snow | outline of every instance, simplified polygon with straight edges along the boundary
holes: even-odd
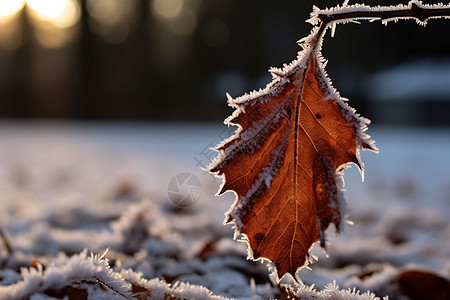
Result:
[[[0,270],[0,299],[16,299],[21,297],[33,299],[53,299],[46,294],[46,289],[70,286],[85,288],[94,299],[121,299],[119,292],[127,295],[130,284],[153,290],[152,297],[156,299],[165,293],[196,299],[266,299],[279,297],[280,290],[269,277],[265,264],[246,260],[246,246],[233,240],[233,228],[222,225],[223,216],[234,200],[233,195],[214,196],[220,183],[197,166],[196,160],[204,148],[221,140],[224,127],[208,123],[23,123],[1,122],[0,127],[0,180],[1,194],[0,226],[7,233],[13,252],[10,256],[0,240],[0,262],[7,266]],[[295,285],[292,291],[314,299],[372,299],[369,290],[381,298],[387,295],[398,298],[398,292],[392,283],[400,271],[412,269],[426,270],[450,279],[449,221],[450,217],[450,131],[446,128],[406,128],[373,126],[370,130],[380,149],[380,154],[363,153],[367,178],[363,184],[356,168],[345,169],[346,189],[344,193],[353,225],[337,236],[328,230],[328,256],[317,246],[311,251],[320,258],[309,269],[303,269],[296,274],[307,286]],[[167,185],[171,178],[180,172],[191,172],[202,181],[203,195],[193,207],[180,210],[173,206],[167,195]],[[38,261],[38,269],[32,266],[33,259]],[[110,287],[102,289],[100,281]]]
[[[323,299],[344,300],[351,300],[356,299],[367,300],[371,300],[377,298],[374,294],[369,292],[362,294],[358,291],[351,289],[343,290],[339,289],[339,285],[334,282],[326,285],[324,289],[318,292],[314,288],[301,285],[294,286],[293,288],[288,287],[293,293],[293,294],[301,299],[310,300],[314,300],[319,298]]]
[[[14,284],[6,286],[0,286],[0,295],[2,295],[2,299],[22,299],[37,293],[45,291],[49,289],[57,290],[66,286],[68,282],[78,281],[81,283],[82,280],[87,281],[92,280],[104,283],[118,294],[121,295],[129,296],[129,286],[121,280],[119,274],[111,270],[105,259],[101,256],[87,256],[87,251],[83,250],[81,253],[68,258],[62,255],[56,258],[52,264],[47,267],[44,272],[44,267],[38,263],[37,268],[22,268],[21,271],[22,280]]]
[[[393,68],[379,72],[369,76],[364,82],[365,88],[365,95],[369,100],[382,102],[389,101],[426,101],[431,100],[450,101],[450,60],[446,59],[427,59],[419,59],[411,60]]]

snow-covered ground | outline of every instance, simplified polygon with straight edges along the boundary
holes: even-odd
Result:
[[[12,253],[8,253],[4,238],[0,242],[0,299],[52,299],[68,295],[90,295],[91,299],[118,299],[131,296],[129,290],[156,298],[169,295],[193,299],[206,298],[269,299],[286,297],[284,290],[273,284],[264,265],[246,260],[245,245],[232,240],[232,228],[222,225],[224,213],[232,203],[234,196],[230,193],[220,197],[213,196],[221,182],[201,170],[213,153],[209,149],[232,132],[218,123],[16,123],[4,121],[0,123],[0,225],[10,243]],[[323,299],[329,296],[371,299],[368,295],[361,296],[337,290],[357,287],[363,294],[369,290],[380,297],[387,295],[392,299],[404,299],[413,292],[400,282],[400,275],[409,270],[425,271],[442,279],[445,295],[450,295],[448,284],[450,270],[450,128],[381,128],[371,127],[369,132],[377,142],[380,153],[362,152],[362,158],[365,163],[365,182],[362,183],[356,166],[346,170],[346,199],[354,225],[346,227],[343,234],[337,236],[329,229],[328,258],[319,247],[313,251],[320,259],[308,269],[302,270],[297,274],[306,285],[315,284],[316,292],[297,285],[299,295],[320,295]],[[179,173],[191,173],[200,180],[201,194],[194,197],[197,202],[189,208],[176,208],[168,198],[168,183]],[[107,261],[101,258],[107,248]]]

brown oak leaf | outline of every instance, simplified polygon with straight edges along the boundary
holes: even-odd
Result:
[[[325,246],[325,231],[332,222],[340,231],[346,204],[342,197],[343,180],[342,171],[348,163],[355,163],[362,173],[363,167],[359,157],[359,149],[377,150],[369,135],[364,133],[370,121],[359,116],[345,101],[332,86],[324,70],[323,58],[320,53],[323,31],[314,30],[311,34],[300,42],[303,49],[296,60],[282,69],[271,69],[273,80],[265,89],[233,99],[228,95],[229,105],[237,109],[224,123],[239,126],[236,134],[220,144],[216,149],[219,153],[209,167],[210,171],[224,178],[219,194],[231,189],[237,196],[235,202],[227,213],[225,223],[235,223],[235,237],[240,237],[247,242],[250,248],[249,255],[251,259],[269,259],[277,269],[278,279],[287,272],[294,276],[297,269],[309,262],[309,250],[316,241]]]

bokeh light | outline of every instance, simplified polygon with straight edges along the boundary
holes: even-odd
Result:
[[[174,68],[189,55],[192,45],[192,36],[198,28],[199,20],[199,10],[201,5],[201,1],[193,0],[151,0],[150,12],[153,17],[152,22],[148,23],[149,34],[155,43],[155,51],[160,58],[159,63],[164,64],[166,68]]]
[[[152,3],[152,7],[154,11],[156,16],[163,18],[172,18],[176,17],[180,14],[182,10],[184,5],[184,1],[182,0],[154,0]]]
[[[27,4],[30,10],[30,20],[35,30],[34,34],[39,44],[45,47],[52,48],[61,47],[73,41],[77,36],[78,32],[77,28],[75,28],[79,21],[81,14],[79,3],[75,0],[60,0],[56,1],[40,0],[27,0]]]
[[[23,7],[25,3],[25,0],[0,0],[0,22],[1,22],[8,19],[12,17],[20,11]]]
[[[20,12],[24,6],[26,0],[0,0],[0,47],[9,50],[13,50],[21,46],[23,42],[22,31],[22,25],[20,21]]]
[[[89,23],[90,27],[96,34],[100,35],[103,39],[112,44],[117,44],[123,42],[129,34],[133,25],[133,16],[135,15],[137,4],[137,0],[87,0],[87,7],[90,17]]]
[[[153,0],[150,8],[153,15],[159,24],[157,24],[158,30],[160,30],[159,35],[174,34],[183,37],[183,36],[187,37],[194,33],[198,25],[198,11],[199,1],[173,0]]]
[[[36,19],[46,22],[48,22],[57,27],[62,28],[67,28],[72,26],[77,23],[80,17],[80,11],[79,6],[77,1],[73,0],[60,0],[56,1],[40,0],[27,0],[27,5],[31,8],[35,15]]]
[[[181,35],[188,35],[192,34],[195,30],[198,22],[196,12],[189,8],[185,8],[178,14],[176,18],[172,18],[168,20],[170,29],[175,33]]]

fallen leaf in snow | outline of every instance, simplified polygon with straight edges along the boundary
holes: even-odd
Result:
[[[447,279],[435,274],[429,272],[417,270],[408,270],[400,273],[397,278],[401,291],[412,299],[419,300],[423,299],[446,300],[450,299],[450,281]]]

